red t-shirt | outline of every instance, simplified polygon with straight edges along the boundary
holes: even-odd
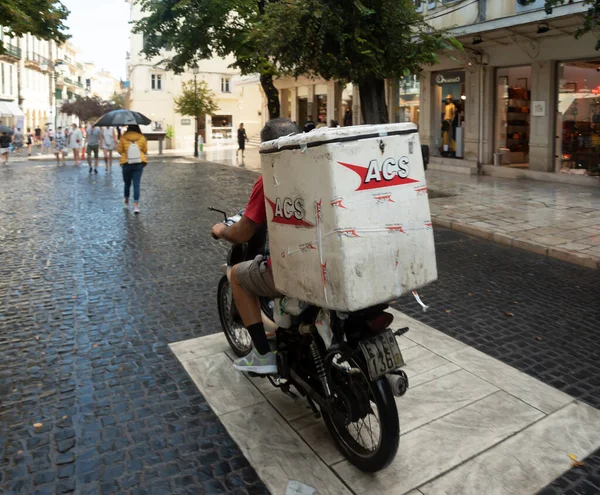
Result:
[[[255,223],[261,225],[267,221],[263,183],[263,179],[261,174],[254,185],[249,201],[245,210],[244,215]],[[268,266],[271,267],[271,259],[269,256],[268,261]]]
[[[255,223],[260,225],[267,221],[266,214],[262,174],[255,183],[248,203],[245,210],[244,215]]]

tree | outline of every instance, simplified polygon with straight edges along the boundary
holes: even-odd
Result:
[[[69,37],[65,32],[66,28],[64,22],[67,18],[70,12],[60,1],[52,0],[1,0],[0,5],[0,21],[5,30],[4,34],[10,37],[18,37],[28,33],[46,40],[53,40],[63,44]],[[0,39],[0,53],[4,52],[4,45]]]
[[[208,59],[216,55],[222,57],[233,56],[234,60],[233,67],[239,68],[243,75],[259,73],[261,85],[266,95],[270,118],[278,117],[280,113],[279,91],[275,88],[273,80],[277,73],[267,50],[260,51],[251,37],[251,32],[255,29],[269,4],[278,0],[163,0],[159,2],[152,0],[140,0],[139,3],[146,17],[135,23],[134,33],[144,33],[144,48],[142,52],[149,58],[163,56],[168,69],[180,73],[203,59]],[[175,53],[171,58],[164,57],[164,53]]]
[[[186,82],[182,82],[182,95],[174,99],[175,107],[175,111],[181,115],[194,117],[196,122],[195,135],[195,142],[194,155],[197,156],[198,148],[198,139],[199,121],[200,117],[207,115],[213,115],[219,108],[214,99],[215,95],[210,89],[206,81],[199,81],[194,80]]]
[[[269,51],[277,67],[281,72],[293,76],[308,74],[347,83],[358,83],[362,115],[365,123],[383,123],[388,121],[387,108],[385,98],[385,80],[420,73],[423,65],[435,64],[438,60],[435,53],[446,48],[461,49],[460,44],[452,38],[448,38],[446,32],[434,30],[416,10],[412,0],[291,0],[284,2],[274,2],[266,5],[265,14],[250,36],[251,42],[259,47],[259,51]]]
[[[111,98],[111,101],[115,107],[119,109],[124,108],[125,108],[125,95],[121,93],[118,93],[114,92]]]
[[[578,39],[585,34],[594,30],[600,27],[600,0],[584,0],[582,5],[590,6],[583,17],[583,24],[574,34],[575,38]],[[572,0],[546,0],[545,5],[546,14],[550,15],[555,7],[572,2]],[[595,50],[600,50],[600,38],[598,38],[595,45]],[[530,0],[530,4],[535,0]]]
[[[62,105],[60,111],[67,115],[74,115],[82,121],[93,121],[97,119],[107,112],[121,108],[123,106],[116,103],[105,101],[96,96],[92,97],[82,97],[76,94],[74,102],[67,102]]]

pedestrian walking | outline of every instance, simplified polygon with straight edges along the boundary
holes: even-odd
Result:
[[[40,149],[42,156],[46,150],[49,154],[51,151],[52,143],[49,129],[47,127],[44,133],[42,141],[41,150]]]
[[[352,110],[349,108],[347,108],[345,112],[343,122],[344,126],[352,126],[353,118]]]
[[[74,165],[80,165],[80,150],[82,147],[83,142],[83,138],[82,134],[77,125],[74,122],[72,125],[72,130],[69,135],[68,144],[68,148],[72,150],[73,152]]]
[[[316,125],[314,121],[313,120],[312,115],[308,115],[308,120],[304,123],[303,130],[304,133],[310,132],[316,128]]]
[[[24,137],[23,133],[21,132],[21,128],[17,128],[12,137],[14,146],[18,155],[20,156],[23,147]]]
[[[116,134],[114,128],[110,127],[102,127],[102,135],[101,144],[103,151],[105,164],[106,166],[107,172],[112,173],[112,169],[113,151],[115,150],[116,140]]]
[[[241,150],[242,154],[242,158],[244,158],[245,144],[248,139],[244,125],[245,124],[241,123],[237,131],[238,150],[236,152],[236,159],[238,154]]]
[[[92,174],[92,153],[94,156],[94,173],[98,174],[99,149],[102,136],[102,130],[98,127],[94,127],[89,125],[86,132],[87,152],[87,159],[89,167],[89,173]]]
[[[26,143],[28,151],[28,156],[31,156],[32,151],[32,147],[34,143],[34,136],[32,133],[30,128],[27,129],[26,139]]]
[[[83,124],[79,126],[80,133],[81,131],[82,139],[80,149],[80,160],[83,161],[85,160],[86,151],[86,147],[85,145],[87,134],[86,129],[86,125],[85,127]]]
[[[133,182],[134,196],[134,213],[138,214],[140,211],[139,205],[140,199],[140,186],[143,169],[147,163],[147,142],[138,125],[129,125],[126,132],[120,138],[117,148],[117,152],[121,155],[120,162],[122,169],[124,184],[124,204],[127,208],[129,204],[130,190]]]
[[[66,127],[63,133],[62,127],[59,126],[53,140],[54,146],[54,150],[57,162],[57,165],[60,165],[62,159],[63,166],[65,163],[65,149],[67,148],[68,136],[68,130]],[[49,143],[47,147],[50,147]],[[49,140],[49,136],[47,139]]]
[[[9,133],[4,132],[0,134],[0,153],[2,160],[3,164],[8,164],[11,142],[11,137]]]
[[[42,131],[38,124],[35,129],[35,144],[39,146],[42,142]]]

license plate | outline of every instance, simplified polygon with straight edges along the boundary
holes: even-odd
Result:
[[[359,345],[364,355],[367,362],[369,375],[372,381],[382,376],[386,373],[393,371],[404,365],[405,363],[392,330],[386,330],[386,331],[366,340],[361,341]]]

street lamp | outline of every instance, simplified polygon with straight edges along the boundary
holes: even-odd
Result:
[[[199,154],[198,151],[198,145],[199,123],[199,112],[197,98],[197,76],[200,72],[197,64],[193,64],[192,71],[194,75],[194,98],[195,120],[195,136],[194,153],[194,157],[198,158]]]

